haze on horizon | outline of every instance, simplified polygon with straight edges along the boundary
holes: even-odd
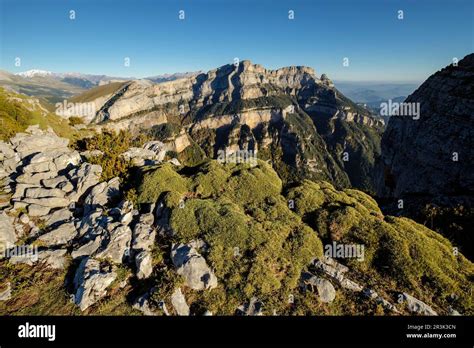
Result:
[[[15,73],[32,69],[139,78],[170,73],[210,70],[226,64],[232,64],[235,58],[246,59],[270,69],[293,65],[313,66],[317,74],[325,73],[335,81],[421,82],[436,71],[451,63],[454,57],[460,59],[474,50],[473,29],[473,3],[469,0],[453,0],[449,6],[442,0],[425,1],[329,0],[318,1],[304,0],[256,1],[246,0],[224,1],[213,0],[153,1],[148,0],[124,1],[99,0],[69,0],[61,1],[47,0],[40,3],[33,0],[0,0],[0,38],[0,69]],[[16,57],[21,57],[21,66],[15,66]],[[126,58],[130,58],[130,67],[123,64]],[[289,19],[289,11],[294,11],[294,19]],[[348,58],[349,66],[343,66],[344,58]],[[75,11],[75,19],[70,18],[71,10]],[[399,19],[399,10],[403,10],[403,19]]]

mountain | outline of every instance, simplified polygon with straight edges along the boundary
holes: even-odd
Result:
[[[383,135],[381,147],[381,160],[377,187],[379,196],[396,200],[403,199],[406,206],[397,212],[416,218],[420,221],[427,220],[434,228],[438,225],[442,233],[454,240],[470,257],[474,257],[473,240],[471,231],[474,220],[474,168],[472,160],[474,156],[473,140],[474,136],[474,54],[469,54],[456,66],[450,65],[432,75],[413,93],[406,99],[405,103],[414,103],[420,106],[419,119],[408,116],[392,116]],[[426,206],[431,207],[422,214],[423,210]]]
[[[13,92],[20,93],[40,99],[43,103],[50,111],[54,111],[54,104],[71,98],[85,92],[90,89],[112,83],[120,83],[138,79],[131,77],[115,77],[104,75],[85,74],[72,72],[60,73],[38,69],[32,69],[27,71],[21,72],[14,74],[4,71],[0,71],[0,86],[1,86]],[[157,83],[168,81],[172,81],[181,78],[195,76],[199,72],[187,72],[181,73],[158,75],[146,78],[145,79]]]
[[[0,90],[0,122],[16,126],[0,140],[0,248],[6,252],[0,254],[0,315],[410,315],[472,315],[474,311],[471,289],[474,266],[449,239],[407,217],[388,215],[370,195],[356,189],[339,187],[310,175],[315,173],[334,182],[338,175],[353,180],[355,169],[374,159],[381,122],[340,93],[326,75],[317,76],[312,68],[294,66],[271,71],[245,61],[237,67],[229,65],[195,76],[157,84],[147,80],[119,82],[95,87],[69,100],[73,103],[96,103],[98,110],[88,123],[97,133],[68,138],[72,132],[65,119],[49,114],[36,99]],[[452,66],[438,73],[409,98],[424,101],[421,110],[438,119],[422,124],[433,129],[441,125],[449,135],[457,123],[472,117],[472,68],[469,56],[455,70]],[[430,147],[428,132],[404,124],[401,133],[398,122],[407,118],[392,117],[388,141],[395,135],[408,142],[421,140]],[[234,162],[232,157],[211,159],[218,148],[234,152],[257,148],[259,156],[252,161]],[[389,192],[386,199],[396,197],[392,169],[403,164],[397,160],[382,179]],[[385,164],[412,149],[401,148],[399,153],[388,153],[391,144],[385,139],[382,156]],[[328,161],[322,173],[306,168],[312,159]],[[416,169],[421,186],[430,169]],[[340,159],[340,149],[351,149],[348,163]],[[428,166],[406,157],[404,166]],[[449,139],[466,149],[464,141],[453,136]],[[462,131],[470,135],[470,124],[463,123]],[[404,129],[412,136],[404,139]],[[51,116],[60,123],[49,122]]]
[[[25,72],[25,77],[4,71],[0,71],[0,86],[12,92],[34,97],[39,99],[50,111],[54,111],[54,103],[61,102],[74,95],[79,94],[85,91],[85,88],[69,83],[60,79],[55,78],[53,73],[35,70],[33,71]]]
[[[368,110],[357,105],[340,93],[326,75],[317,76],[311,67],[290,67],[267,71],[263,66],[244,61],[237,66],[226,65],[208,72],[156,84],[148,80],[130,81],[109,96],[93,101],[99,109],[91,123],[102,129],[127,129],[136,132],[146,130],[156,136],[166,135],[180,137],[186,145],[188,156],[196,163],[204,157],[216,158],[219,152],[257,151],[262,158],[271,161],[282,177],[289,181],[301,178],[310,178],[328,180],[341,187],[352,185],[366,189],[372,189],[371,179],[374,160],[378,153],[383,122],[370,114]]]
[[[380,82],[352,81],[336,81],[338,88],[348,97],[352,100],[358,103],[365,103],[372,106],[382,101],[387,101],[388,99],[392,99],[404,97],[405,98],[421,84],[417,83],[409,82],[404,83]]]
[[[187,72],[183,73],[165,74],[148,77],[144,79],[149,80],[155,83],[158,83],[172,81],[183,78],[196,76],[197,75],[201,73],[201,71],[197,71],[199,72]]]
[[[44,77],[47,76],[51,76],[54,74],[50,71],[48,71],[37,69],[33,69],[23,72],[17,73],[14,75],[20,76],[24,78],[32,78],[38,76]]]

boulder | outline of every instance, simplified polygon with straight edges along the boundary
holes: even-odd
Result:
[[[21,201],[30,204],[34,204],[46,207],[53,208],[62,208],[68,206],[71,201],[69,199],[62,197],[47,197],[43,198],[25,198]]]
[[[0,301],[6,301],[10,299],[11,297],[11,285],[8,281],[6,288],[0,291]]]
[[[84,203],[85,207],[85,214],[97,206],[104,206],[112,200],[120,195],[120,189],[119,191],[120,182],[119,178],[115,177],[107,182],[102,182],[93,187],[93,188],[86,198]]]
[[[437,314],[432,308],[423,302],[406,293],[401,293],[399,296],[399,302],[406,302],[407,308],[410,312],[422,315],[432,316],[436,316]]]
[[[65,194],[65,192],[59,189],[53,188],[54,189],[42,188],[35,187],[33,188],[26,188],[25,193],[25,198],[46,198],[53,197],[64,198]]]
[[[54,227],[63,223],[69,221],[73,219],[73,215],[71,211],[67,208],[63,208],[53,212],[53,213],[49,215],[45,221],[45,226],[48,227]]]
[[[57,176],[57,172],[53,171],[49,171],[47,172],[43,172],[34,174],[28,173],[24,173],[20,175],[16,178],[16,182],[21,184],[25,184],[34,185],[40,187],[42,181],[46,179],[50,179],[55,177]]]
[[[137,274],[136,274],[138,279],[144,279],[150,277],[153,271],[152,257],[151,252],[147,251],[142,251],[135,255],[135,263],[137,270]]]
[[[94,165],[87,163],[83,163],[79,168],[75,168],[68,172],[68,175],[75,187],[75,191],[69,194],[72,201],[76,201],[91,187],[95,185],[99,182],[102,173],[102,169],[100,165]]]
[[[74,303],[80,307],[81,311],[85,310],[95,303],[107,294],[107,289],[116,278],[117,274],[108,267],[101,267],[101,263],[94,259],[86,257],[81,262],[76,272],[73,283],[75,289],[74,298]]]
[[[59,137],[52,131],[43,131],[36,129],[30,128],[25,131],[31,134],[22,133],[18,133],[10,139],[10,141],[16,152],[19,153],[20,157],[23,158],[32,154],[37,153],[45,152],[49,150],[54,150],[63,148],[67,148],[69,140],[64,138]]]
[[[129,255],[130,245],[132,232],[128,226],[120,225],[113,230],[110,234],[110,240],[104,250],[100,252],[95,256],[98,258],[107,258],[116,263],[122,263],[124,258]]]
[[[148,294],[148,292],[138,297],[135,301],[132,307],[142,312],[144,315],[149,316],[155,316],[156,314],[152,309],[149,301],[150,293],[153,292],[153,288]]]
[[[181,290],[181,288],[176,288],[172,295],[171,296],[171,302],[176,312],[179,316],[189,316],[190,312],[189,306],[187,305],[186,300]]]
[[[311,275],[307,273],[303,275],[303,281],[307,288],[312,290],[316,289],[318,294],[321,301],[325,303],[331,303],[335,299],[336,291],[334,287],[331,282],[323,278],[317,277]]]
[[[32,217],[40,217],[48,215],[51,209],[51,208],[40,205],[34,204],[29,204],[27,210],[28,210],[28,214]]]
[[[176,268],[178,273],[184,277],[186,285],[195,290],[212,289],[217,286],[217,278],[207,264],[205,259],[196,250],[196,249],[188,244],[175,244],[172,246],[171,255],[172,261]]]
[[[0,260],[4,255],[4,250],[12,246],[17,242],[17,238],[13,224],[13,219],[4,212],[0,212]]]
[[[66,256],[67,250],[65,249],[60,249],[56,250],[50,250],[40,251],[38,257],[39,262],[43,263],[47,266],[54,269],[63,269],[65,268],[67,263]]]
[[[49,246],[66,244],[72,240],[77,236],[77,231],[73,223],[66,223],[61,225],[57,228],[45,234],[41,235],[38,239],[44,243]]]
[[[101,245],[103,238],[100,236],[96,236],[95,239],[88,242],[72,252],[71,255],[73,259],[84,256],[91,256],[98,250]]]
[[[237,310],[239,315],[252,316],[262,316],[263,314],[263,303],[256,298],[257,297],[252,297],[249,302],[249,303],[239,306]]]
[[[135,257],[135,264],[137,268],[137,276],[139,279],[148,278],[151,274],[153,269],[152,266],[152,260],[151,249],[155,241],[156,235],[156,230],[150,225],[153,221],[153,214],[144,214],[140,216],[140,220],[134,227],[132,238],[132,250]]]
[[[50,179],[46,179],[42,180],[41,185],[47,188],[54,188],[58,187],[59,184],[69,182],[67,178],[65,176],[61,175]]]

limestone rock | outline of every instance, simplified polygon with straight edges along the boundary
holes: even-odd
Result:
[[[73,240],[77,235],[77,231],[73,223],[66,223],[61,225],[57,228],[45,234],[41,235],[38,239],[43,242],[49,246],[66,244]]]
[[[60,249],[56,250],[52,250],[40,251],[38,256],[39,262],[41,262],[45,264],[49,267],[55,269],[64,269],[67,263],[66,256],[67,250],[65,249]]]
[[[114,262],[118,264],[123,262],[124,258],[129,256],[130,245],[132,232],[128,226],[120,225],[113,230],[110,234],[110,240],[105,249],[96,255],[97,258],[107,258]]]
[[[238,307],[238,313],[242,315],[249,316],[262,316],[263,314],[263,303],[256,298],[257,297],[252,297],[249,302],[249,303],[242,305]]]
[[[72,201],[76,201],[91,187],[95,185],[99,182],[102,172],[102,168],[98,165],[94,165],[87,163],[83,163],[79,168],[75,168],[68,172],[68,175],[73,183],[75,187],[75,191],[70,193],[70,198]]]
[[[0,292],[0,301],[6,301],[10,299],[11,297],[11,284],[9,283],[8,282],[6,288],[1,291]]]
[[[171,302],[176,312],[179,316],[189,316],[190,312],[189,306],[187,305],[186,300],[181,290],[181,288],[176,288],[172,295],[171,296]]]
[[[437,314],[432,308],[423,302],[406,293],[403,293],[399,295],[401,300],[398,302],[406,302],[407,307],[410,312],[423,315],[436,316]]]
[[[107,267],[101,267],[100,262],[94,259],[86,257],[81,262],[76,272],[73,283],[75,288],[74,299],[75,302],[80,308],[82,312],[106,295],[107,289],[117,276],[115,272]]]
[[[4,212],[0,212],[0,258],[4,257],[3,256],[3,250],[14,245],[16,243],[17,239],[13,225],[13,219]]]
[[[120,181],[118,177],[112,179],[107,182],[102,182],[93,187],[93,188],[89,194],[86,198],[84,203],[85,205],[86,213],[97,206],[104,206],[114,198],[116,198],[120,193],[119,187],[120,185]]]
[[[195,290],[212,289],[217,286],[217,278],[207,264],[205,259],[191,246],[186,244],[176,244],[172,246],[171,255],[172,260],[177,270],[177,273],[183,276],[186,282],[186,285]]]

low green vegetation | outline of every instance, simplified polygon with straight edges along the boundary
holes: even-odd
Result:
[[[268,315],[274,310],[280,314],[356,314],[361,313],[384,314],[383,308],[341,288],[333,304],[322,305],[313,294],[302,293],[298,286],[298,279],[312,259],[323,255],[323,244],[340,243],[365,245],[364,260],[340,259],[351,268],[349,278],[374,289],[396,304],[399,292],[406,291],[442,312],[451,305],[464,313],[473,313],[473,306],[470,291],[474,267],[465,257],[454,252],[450,242],[436,233],[406,218],[384,217],[376,202],[365,193],[353,189],[338,190],[326,182],[304,181],[285,189],[277,174],[265,163],[261,161],[253,168],[246,164],[220,164],[215,161],[209,161],[196,167],[179,170],[169,164],[148,169],[138,189],[138,201],[142,203],[164,202],[169,211],[170,221],[174,234],[166,244],[202,239],[210,247],[204,254],[219,280],[219,287],[208,292],[190,294],[194,306],[206,308],[218,314],[233,314],[237,306],[248,301],[254,296],[263,301]],[[292,294],[296,304],[289,306],[287,300]]]
[[[209,252],[206,256],[218,278],[222,280],[220,287],[207,294],[195,297],[201,306],[222,314],[233,314],[237,306],[253,296],[275,303],[275,309],[284,309],[288,296],[296,289],[302,269],[315,257],[322,256],[322,246],[317,236],[309,227],[302,223],[301,219],[288,208],[285,198],[280,195],[282,184],[276,173],[265,163],[259,162],[258,166],[251,168],[247,165],[222,165],[215,161],[209,161],[194,169],[192,174],[179,174],[169,163],[146,173],[139,189],[139,202],[144,203],[154,202],[160,197],[171,211],[170,224],[176,234],[173,238],[172,242],[188,242],[194,239],[203,239],[209,246]]]
[[[465,313],[472,313],[473,309],[472,297],[470,293],[474,271],[474,265],[456,251],[448,240],[437,233],[409,219],[383,216],[375,201],[369,196],[357,190],[337,191],[329,183],[305,181],[301,186],[290,189],[287,197],[295,202],[295,210],[309,226],[315,230],[325,243],[361,244],[365,246],[364,261],[349,259],[348,263],[356,278],[363,275],[360,280],[386,293],[396,301],[395,291],[405,291],[437,308],[447,308],[451,305],[460,309]]]
[[[97,156],[91,156],[87,161],[93,164],[98,164],[102,166],[102,180],[108,180],[117,176],[123,179],[127,178],[131,167],[131,163],[119,156],[133,146],[139,147],[148,139],[143,135],[136,137],[127,131],[113,132],[105,131],[101,133],[97,133],[91,137],[84,138],[79,140],[75,143],[75,147],[80,151],[93,150],[98,150],[102,152],[102,154]]]
[[[0,88],[0,140],[7,140],[12,137],[17,133],[22,132],[29,126],[38,124],[43,129],[50,127],[54,130],[57,135],[70,139],[76,139],[82,135],[68,124],[68,121],[44,109],[32,99],[23,95],[5,91],[3,88]]]

